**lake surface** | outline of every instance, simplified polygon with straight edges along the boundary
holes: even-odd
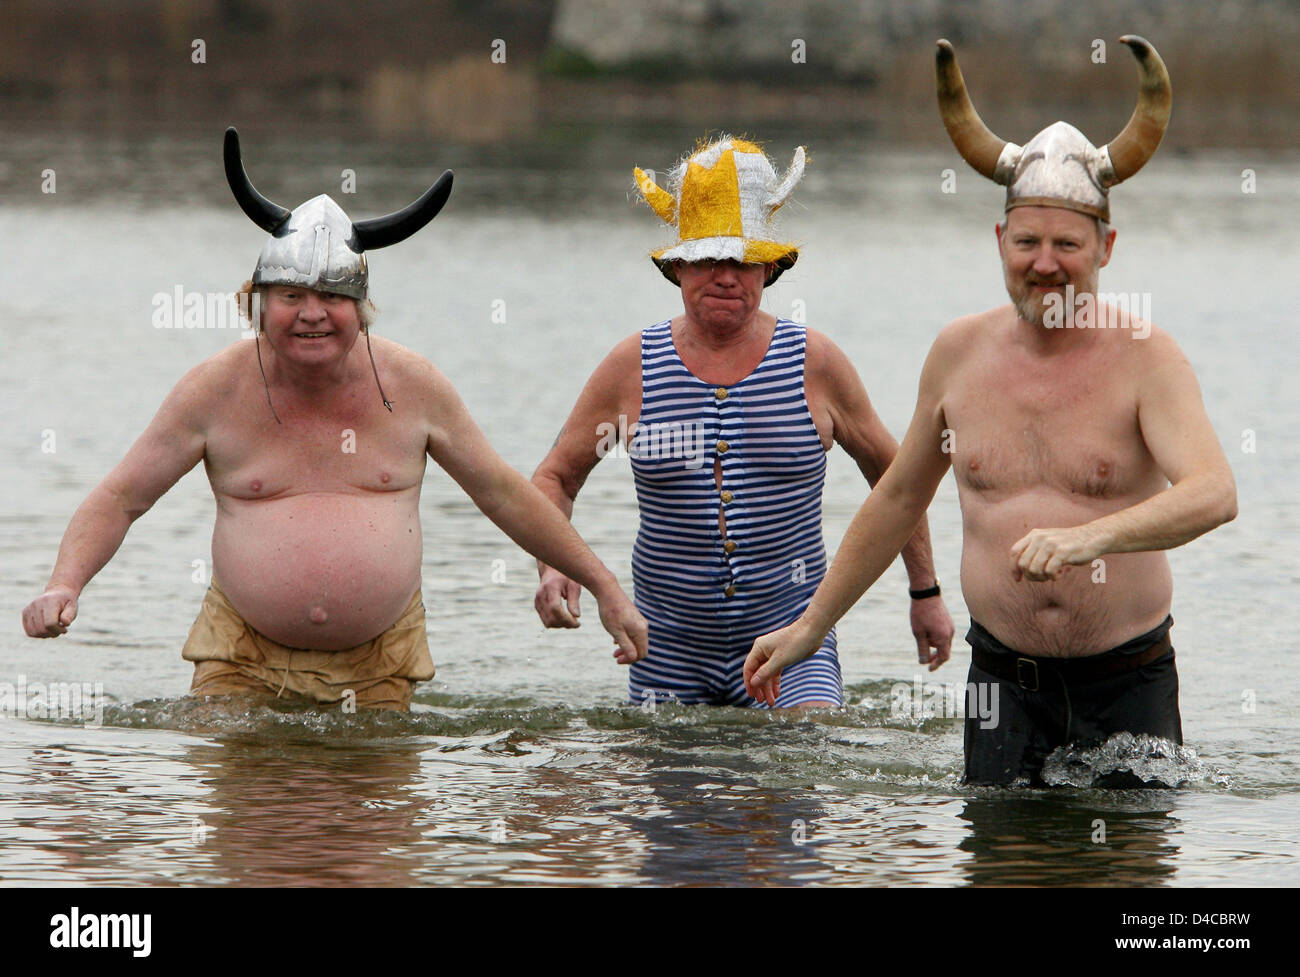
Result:
[[[1292,610],[1300,578],[1300,407],[1294,303],[1286,296],[1297,253],[1289,216],[1300,187],[1300,159],[1242,151],[1161,157],[1111,196],[1118,241],[1101,290],[1150,293],[1153,319],[1172,333],[1190,358],[1239,484],[1238,520],[1171,554],[1185,753],[1170,762],[1187,785],[1177,790],[992,790],[961,787],[961,719],[898,713],[898,686],[966,680],[968,617],[959,592],[960,516],[951,476],[929,510],[937,566],[959,634],[952,661],[934,675],[916,673],[904,573],[897,563],[839,625],[847,707],[803,718],[736,709],[634,708],[588,595],[581,631],[545,632],[532,610],[533,562],[474,509],[448,477],[431,465],[422,499],[424,591],[437,678],[419,687],[411,716],[341,715],[282,705],[200,703],[185,697],[192,668],[178,653],[204,593],[214,507],[201,467],[190,473],[134,527],[116,558],[85,590],[73,631],[54,642],[25,638],[19,610],[42,590],[71,512],[128,448],[184,370],[239,338],[238,329],[155,329],[155,294],[232,291],[250,274],[263,238],[227,197],[220,173],[219,134],[204,142],[17,134],[3,150],[0,228],[8,244],[0,275],[7,352],[0,360],[0,451],[7,485],[0,506],[0,684],[99,683],[107,700],[100,723],[35,718],[11,706],[0,722],[0,884],[424,885],[429,884],[1295,885],[1300,882],[1300,688]],[[616,133],[562,134],[545,144],[472,151],[370,144],[356,151],[245,137],[246,164],[260,190],[287,205],[331,191],[358,220],[404,205],[446,165],[457,168],[456,189],[444,214],[413,240],[370,256],[377,331],[431,357],[452,380],[499,451],[525,473],[543,457],[591,370],[618,339],[680,311],[680,299],[645,257],[667,229],[632,198],[632,165],[666,170],[697,133],[638,139]],[[901,437],[929,342],[948,319],[1006,301],[992,233],[1002,193],[947,153],[908,153],[829,136],[809,141],[813,162],[785,215],[787,235],[804,243],[800,262],[766,293],[764,308],[829,332],[855,363],[884,422]],[[630,555],[637,519],[628,459],[609,458],[593,472],[576,505],[575,525],[630,590]],[[867,489],[855,465],[836,448],[826,477],[825,538],[832,553]],[[783,169],[796,141],[781,134],[767,145]],[[356,195],[337,194],[342,167],[358,172]],[[57,171],[57,193],[39,193],[43,168]],[[952,167],[958,192],[941,192],[942,170]],[[1246,168],[1256,172],[1256,193],[1241,192]]]

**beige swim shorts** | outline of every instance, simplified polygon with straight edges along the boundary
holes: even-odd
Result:
[[[213,579],[182,652],[183,658],[196,663],[190,694],[198,696],[259,693],[280,697],[293,695],[321,705],[348,704],[349,699],[359,708],[408,711],[415,681],[429,679],[436,673],[427,642],[424,605],[418,589],[399,619],[378,637],[355,647],[335,652],[293,648],[279,644],[247,625]]]

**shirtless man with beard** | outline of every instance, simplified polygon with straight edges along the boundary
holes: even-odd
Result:
[[[1096,298],[1099,270],[1109,261],[1116,234],[1110,229],[1107,190],[1144,166],[1163,134],[1171,101],[1168,74],[1153,47],[1129,36],[1144,81],[1137,109],[1121,136],[1099,151],[1066,122],[1052,124],[1022,148],[994,137],[974,112],[948,42],[940,42],[937,64],[941,113],[958,150],[980,173],[1008,186],[1005,220],[996,229],[1010,305],[956,320],[940,332],[924,364],[914,418],[895,460],[855,518],[822,584],[799,621],[756,640],[744,669],[750,695],[769,702],[779,693],[781,670],[815,651],[823,636],[882,572],[912,532],[951,464],[957,481],[963,521],[962,590],[973,619],[965,733],[966,782],[973,784],[1036,783],[1050,751],[1069,743],[1097,743],[1122,730],[1182,742],[1173,648],[1169,638],[1172,579],[1165,553],[1236,517],[1234,478],[1205,411],[1192,367],[1168,333]],[[999,703],[991,728],[970,705],[971,690]],[[1099,786],[1136,786],[1132,774]]]

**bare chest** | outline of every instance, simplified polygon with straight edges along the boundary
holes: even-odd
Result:
[[[1120,498],[1146,490],[1156,472],[1155,463],[1143,441],[1138,420],[1136,388],[1126,371],[1103,356],[1070,357],[1046,363],[1015,355],[977,359],[956,377],[944,397],[946,449],[951,455],[955,475],[963,489],[992,496],[1040,489],[1081,498]]]
[[[239,409],[220,419],[210,430],[204,459],[213,489],[219,496],[251,501],[308,493],[387,493],[420,486],[425,466],[427,434],[413,419],[403,417],[399,404],[391,415],[379,404],[346,403],[319,413],[276,407],[282,421],[278,425],[263,400],[258,409]]]

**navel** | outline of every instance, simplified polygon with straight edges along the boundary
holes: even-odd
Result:
[[[320,625],[326,623],[328,619],[328,614],[325,608],[321,606],[315,606],[310,609],[309,618],[312,623]]]

